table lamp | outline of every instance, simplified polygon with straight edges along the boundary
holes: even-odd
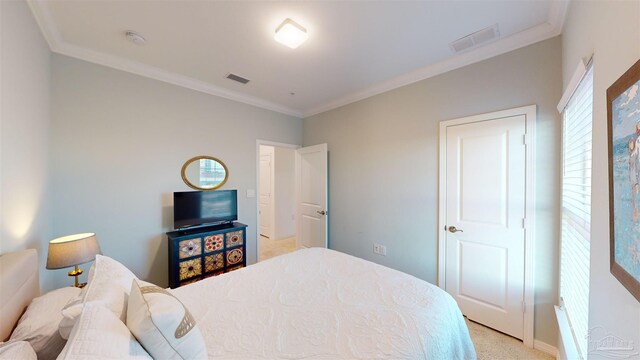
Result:
[[[67,273],[75,278],[75,287],[83,288],[86,283],[79,284],[78,277],[84,271],[77,266],[94,260],[96,255],[101,253],[101,252],[95,233],[83,233],[61,237],[54,239],[49,242],[47,263],[46,269],[59,269],[74,266],[74,270]]]

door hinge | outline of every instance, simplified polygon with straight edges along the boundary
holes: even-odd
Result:
[[[521,224],[523,229],[526,229],[526,218],[522,218],[522,224]]]
[[[523,145],[526,145],[527,143],[527,136],[528,135],[524,134],[522,136],[522,141]]]
[[[524,301],[522,301],[522,312],[525,313],[526,311],[526,302]]]

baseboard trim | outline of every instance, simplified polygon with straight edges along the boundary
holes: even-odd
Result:
[[[557,348],[551,345],[546,343],[539,340],[534,340],[534,348],[554,357],[555,358],[557,358],[558,352]]]

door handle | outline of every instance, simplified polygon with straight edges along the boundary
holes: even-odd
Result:
[[[458,229],[454,226],[450,226],[446,229],[450,232],[453,233],[459,232],[463,232],[463,230],[462,229]]]
[[[322,215],[327,215],[328,213],[328,211],[327,211],[321,210],[323,211],[317,211],[317,214]]]

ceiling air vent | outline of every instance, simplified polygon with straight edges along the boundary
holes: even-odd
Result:
[[[250,80],[232,73],[230,73],[226,75],[226,78],[243,84],[247,84]]]
[[[481,44],[493,40],[497,39],[499,36],[498,24],[494,25],[468,35],[450,43],[450,47],[454,53],[457,53],[471,48],[476,47]]]

